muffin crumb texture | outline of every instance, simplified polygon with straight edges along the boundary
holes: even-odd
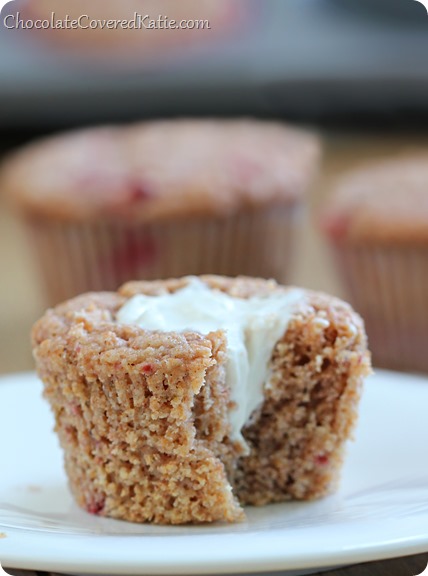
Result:
[[[336,487],[345,443],[353,430],[363,378],[371,371],[362,321],[349,306],[334,298],[308,291],[297,305],[288,329],[273,351],[270,366],[272,377],[264,386],[264,402],[252,415],[242,432],[251,452],[244,456],[241,446],[230,439],[229,392],[226,382],[226,334],[222,331],[201,335],[197,333],[148,332],[136,326],[117,324],[115,315],[129,297],[138,293],[152,295],[178,290],[189,281],[184,278],[179,280],[128,283],[117,293],[96,293],[83,295],[47,312],[33,329],[33,346],[38,372],[45,385],[44,393],[55,413],[56,427],[65,456],[65,466],[71,489],[79,505],[90,513],[137,522],[165,524],[201,523],[217,521],[235,522],[244,519],[243,504],[260,505],[292,499],[309,500],[326,495]],[[287,290],[270,281],[206,276],[201,279],[210,287],[237,297],[247,298]]]

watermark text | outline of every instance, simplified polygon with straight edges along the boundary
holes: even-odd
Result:
[[[156,17],[135,13],[132,19],[99,19],[93,18],[87,14],[83,14],[76,18],[73,18],[68,15],[59,18],[54,11],[48,18],[31,19],[23,17],[20,12],[7,15],[2,19],[6,29],[21,29],[25,30],[34,29],[39,30],[43,29],[66,30],[116,30],[120,29],[125,30],[211,30],[210,20],[204,19],[187,19],[179,20],[171,19],[167,16],[160,15]]]

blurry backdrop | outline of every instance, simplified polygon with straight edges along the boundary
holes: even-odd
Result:
[[[413,0],[240,0],[182,2],[184,13],[177,13],[177,2],[100,0],[91,2],[90,12],[84,0],[16,0],[3,8],[0,29],[0,147],[3,152],[37,137],[69,127],[160,117],[253,115],[291,121],[316,129],[326,141],[322,173],[311,194],[299,235],[299,251],[295,254],[293,283],[344,295],[323,242],[314,224],[315,214],[339,174],[367,159],[379,158],[420,145],[427,146],[428,92],[428,19],[425,7]],[[42,313],[44,307],[35,269],[22,228],[0,194],[0,373],[32,368],[28,334],[33,321]],[[54,10],[59,20],[68,13],[87,14],[89,19],[132,18],[136,9],[143,15],[169,15],[173,19],[209,20],[209,29],[127,31],[119,30],[41,30],[16,28],[16,23],[47,19]]]
[[[208,0],[172,2],[155,0],[91,0],[14,0],[2,12],[0,35],[0,120],[3,127],[55,127],[72,123],[108,121],[154,115],[199,114],[253,114],[293,116],[303,120],[359,114],[388,115],[397,112],[428,113],[428,18],[424,7],[414,0]],[[143,15],[168,15],[172,19],[209,19],[211,29],[161,30],[113,30],[103,29],[57,30],[13,29],[18,10],[22,19],[49,18],[53,10],[56,17],[88,15],[81,25],[89,27],[90,19],[133,18],[136,11]]]

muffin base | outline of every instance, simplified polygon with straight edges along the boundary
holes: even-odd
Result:
[[[93,223],[71,223],[39,217],[27,218],[27,225],[40,267],[48,304],[54,305],[85,292],[115,290],[129,279],[140,279],[151,280],[190,275],[215,274],[230,276],[242,275],[277,279],[282,283],[286,282],[291,259],[295,216],[297,208],[294,203],[249,211],[227,217],[199,218],[143,224],[115,222]]]
[[[428,281],[428,251],[423,247],[384,245],[379,246],[363,245],[358,246],[344,245],[334,247],[335,254],[351,303],[364,318],[375,365],[394,370],[417,371],[428,372],[428,357],[426,351],[428,343],[428,308],[426,304],[426,288]]]

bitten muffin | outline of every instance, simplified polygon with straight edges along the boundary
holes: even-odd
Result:
[[[242,520],[244,505],[260,505],[292,499],[309,500],[329,494],[337,485],[345,444],[354,427],[363,379],[371,370],[362,320],[347,304],[323,294],[279,286],[274,281],[208,276],[162,281],[128,283],[116,293],[94,293],[80,296],[48,311],[33,329],[33,348],[38,372],[44,383],[44,393],[53,410],[71,489],[78,504],[90,513],[132,521],[171,524]]]
[[[375,364],[388,368],[416,371],[428,371],[428,304],[425,287],[428,281],[428,153],[417,153],[376,162],[353,171],[342,178],[330,200],[323,216],[323,227],[332,245],[340,273],[349,292],[350,301],[364,318]]]
[[[207,273],[260,276],[284,281],[287,275],[292,241],[293,219],[317,164],[318,144],[315,138],[303,132],[280,124],[250,120],[220,121],[211,120],[151,121],[131,126],[89,129],[55,137],[28,146],[6,161],[1,185],[24,215],[38,253],[50,304],[55,304],[85,291],[114,290],[129,279],[155,279]]]

